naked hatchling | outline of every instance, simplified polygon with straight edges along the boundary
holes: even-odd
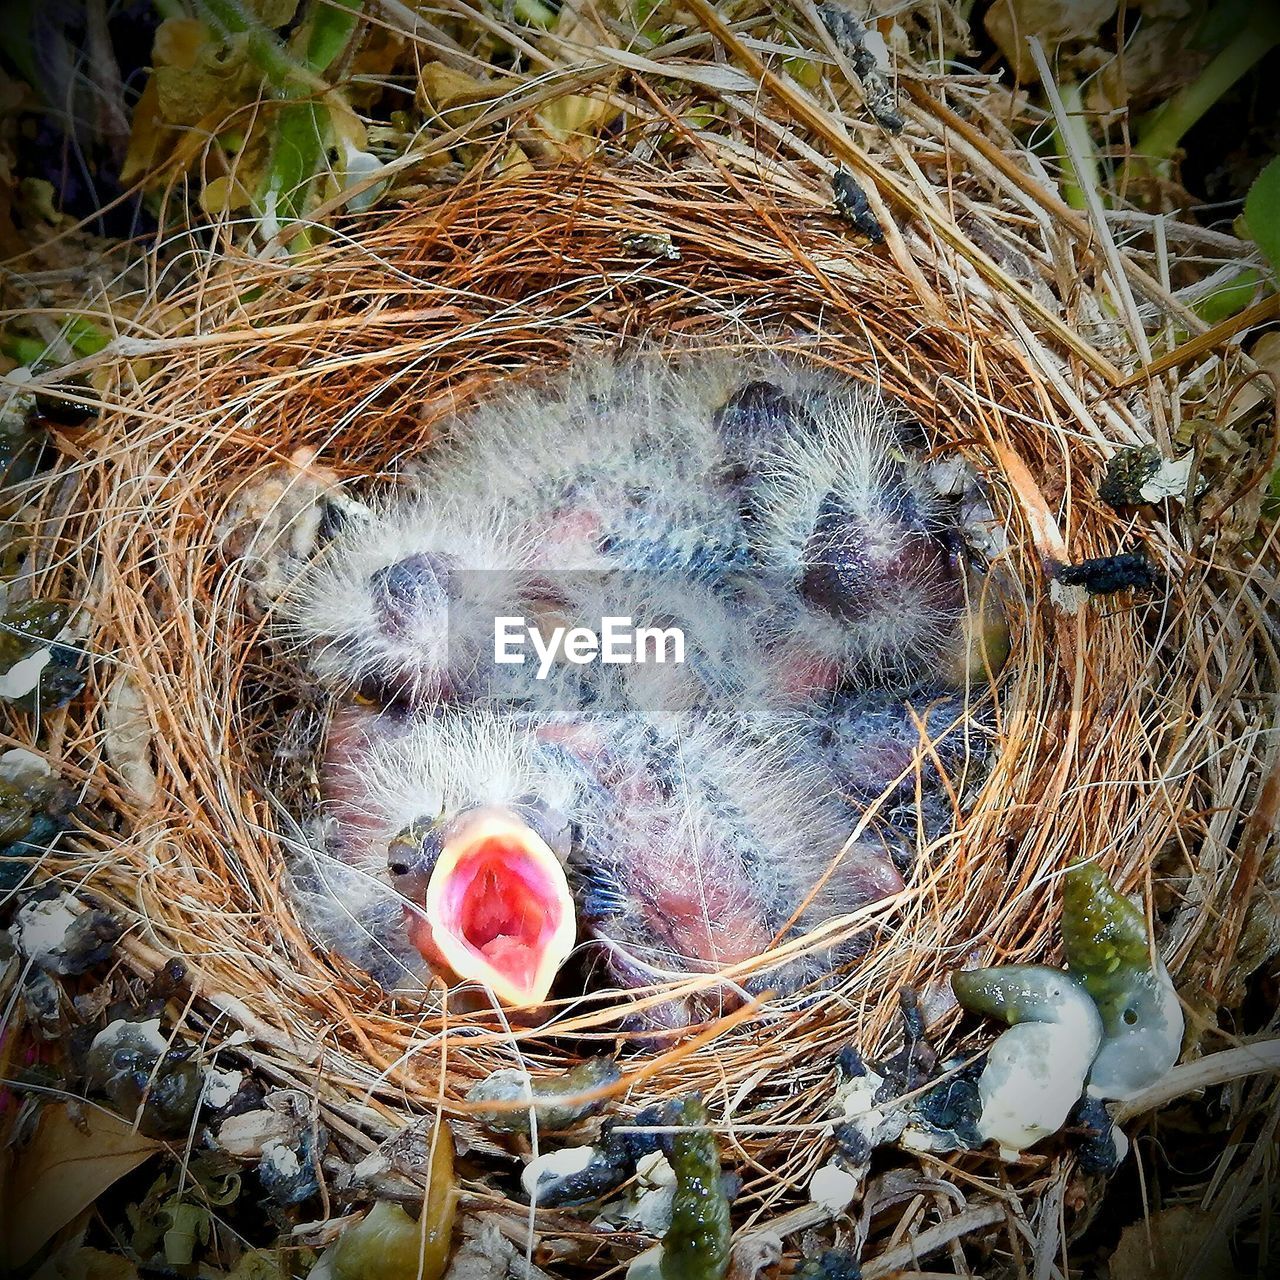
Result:
[[[460,416],[394,488],[372,495],[316,553],[281,604],[285,642],[332,697],[329,730],[318,767],[322,805],[305,823],[307,850],[294,871],[299,898],[319,939],[394,987],[436,976],[517,1008],[580,993],[582,984],[620,994],[677,983],[672,999],[646,1002],[637,1022],[670,1026],[702,1020],[750,991],[803,1000],[874,941],[864,908],[902,889],[916,850],[950,831],[964,786],[982,772],[981,734],[955,730],[966,718],[963,692],[947,687],[974,577],[955,500],[934,485],[919,426],[867,386],[813,367],[766,357],[584,356],[558,377],[515,379]],[[796,942],[818,925],[853,916],[811,947]]]

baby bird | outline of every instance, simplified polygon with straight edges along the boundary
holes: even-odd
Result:
[[[881,833],[897,865],[905,871],[911,866],[918,846],[932,843],[953,828],[966,783],[985,768],[988,750],[985,736],[967,732],[968,720],[963,696],[940,685],[920,685],[901,691],[878,688],[846,689],[803,709],[798,727],[812,756],[856,813],[876,807],[875,829]]]
[[[413,701],[474,691],[476,662],[490,638],[485,626],[500,610],[512,615],[556,615],[559,577],[576,569],[680,575],[733,596],[764,625],[764,641],[783,659],[789,683],[831,687],[850,674],[925,670],[954,639],[964,607],[964,587],[952,536],[955,519],[905,442],[906,427],[882,401],[862,388],[807,370],[775,370],[776,382],[755,378],[731,391],[742,366],[715,360],[670,364],[653,360],[585,362],[556,383],[516,386],[455,424],[448,442],[417,468],[412,489],[341,532],[287,597],[284,608],[291,636],[313,652],[312,668],[329,685],[378,689]]]
[[[965,606],[963,575],[957,553],[956,514],[937,491],[909,443],[908,421],[875,395],[853,384],[829,384],[787,396],[774,396],[760,416],[776,425],[751,451],[752,471],[745,518],[758,565],[777,585],[780,608],[769,620],[772,646],[784,648],[801,677],[831,687],[855,674],[867,679],[894,679],[931,669],[955,640]]]
[[[390,496],[364,517],[351,517],[282,600],[283,630],[290,642],[307,653],[311,669],[325,685],[339,692],[360,691],[379,700],[416,704],[476,691],[495,615],[520,612],[530,606],[532,551],[498,512],[454,507],[422,495]]]
[[[538,565],[549,570],[602,569],[681,574],[701,582],[714,582],[749,563],[723,443],[713,412],[730,394],[741,365],[714,357],[675,363],[653,356],[630,359],[581,360],[555,381],[514,383],[468,413],[451,429],[446,446],[421,464],[417,480],[432,495],[446,494],[468,509],[501,511],[537,547]]]
[[[796,768],[796,754],[780,742],[767,746],[750,742],[733,724],[711,718],[665,727],[637,716],[578,724],[558,738],[581,765],[584,785],[574,826],[581,836],[574,853],[582,914],[598,944],[610,975],[623,987],[641,986],[744,964],[803,929],[855,911],[903,888],[901,878],[882,852],[868,843],[844,847],[852,824],[834,796]],[[740,981],[747,990],[793,990],[814,976],[815,956],[805,961],[768,965]],[[684,1025],[727,1003],[725,989],[712,989],[709,996],[667,1002],[649,1016],[667,1026]]]
[[[558,380],[514,385],[462,416],[404,485],[324,546],[284,603],[286,632],[322,683],[341,697],[322,762],[323,857],[350,885],[322,933],[367,968],[373,952],[487,988],[510,1006],[540,1005],[580,936],[612,983],[627,989],[700,974],[712,977],[696,996],[650,1010],[647,1021],[676,1027],[702,1018],[730,998],[715,974],[739,966],[746,990],[793,991],[831,971],[855,944],[810,949],[802,960],[768,960],[789,939],[898,891],[917,830],[941,835],[954,812],[946,782],[925,754],[908,699],[932,739],[960,706],[911,684],[957,638],[965,599],[952,511],[929,483],[902,419],[868,391],[819,371],[766,360],[584,360]],[[669,662],[578,660],[565,637],[600,630],[610,617],[683,641]],[[518,618],[537,652],[499,662],[498,625]],[[880,824],[858,843],[848,839],[866,806],[882,804]],[[951,746],[935,749],[949,773]]]
[[[374,947],[384,947],[393,957],[418,956],[418,963],[406,960],[403,976],[414,977],[425,964],[450,978],[481,983],[511,1006],[540,1005],[577,938],[576,912],[564,871],[576,801],[574,777],[559,752],[545,750],[516,721],[474,708],[463,711],[443,706],[413,715],[348,705],[334,714],[320,776],[327,807],[327,858],[358,873],[364,894],[340,918],[329,917],[325,941],[360,964]]]
[[[375,947],[396,958],[418,953],[427,966],[455,981],[479,983],[512,1007],[542,1004],[581,927],[615,983],[627,989],[743,965],[796,931],[850,912],[903,888],[900,876],[879,848],[868,843],[844,846],[851,822],[835,797],[795,772],[791,753],[744,744],[726,725],[661,726],[639,715],[565,714],[539,723],[472,706],[407,715],[347,705],[334,717],[323,766],[329,834],[326,856],[359,874],[363,897],[346,896],[343,915],[329,917],[325,941],[366,966]],[[733,999],[714,987],[709,995],[660,1005],[645,1022],[678,1027]],[[815,976],[814,958],[763,970],[742,985],[790,990]]]

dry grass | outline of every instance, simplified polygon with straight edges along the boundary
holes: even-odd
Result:
[[[677,133],[660,160],[552,166],[518,177],[475,170],[450,190],[425,189],[406,213],[344,221],[340,233],[301,260],[252,258],[226,240],[165,246],[146,306],[92,365],[105,409],[91,436],[66,437],[63,461],[37,498],[45,568],[35,591],[91,603],[92,684],[48,748],[103,815],[102,832],[42,868],[100,897],[130,925],[122,953],[140,974],[181,956],[194,993],[182,1032],[212,1050],[229,1040],[272,1081],[314,1089],[322,1118],[352,1159],[422,1112],[464,1117],[466,1088],[497,1065],[555,1065],[575,1051],[540,1027],[510,1027],[493,1012],[444,1019],[432,1005],[395,1001],[307,941],[282,890],[281,818],[263,788],[291,678],[242,605],[240,568],[218,541],[234,497],[303,449],[355,487],[378,484],[431,439],[441,416],[508,372],[560,364],[578,344],[646,338],[722,346],[791,342],[901,399],[984,476],[1012,536],[1013,656],[1002,678],[998,764],[959,833],[928,852],[903,896],[870,910],[882,934],[865,959],[816,1006],[751,1009],[687,1045],[624,1056],[621,1109],[700,1088],[744,1178],[743,1224],[764,1223],[796,1205],[827,1148],[820,1138],[838,1047],[891,1048],[899,986],[931,990],[961,961],[1056,959],[1059,872],[1079,857],[1093,858],[1162,920],[1159,937],[1207,1049],[1221,1047],[1212,1019],[1239,972],[1235,960],[1268,835],[1242,865],[1231,850],[1270,763],[1263,714],[1280,665],[1264,617],[1276,585],[1275,535],[1242,542],[1237,503],[1217,516],[1117,515],[1095,497],[1106,457],[1120,444],[1176,439],[1186,418],[1210,417],[1252,369],[1230,333],[1158,377],[1131,379],[1173,336],[1205,329],[1173,294],[1167,246],[1219,253],[1139,216],[1092,219],[1062,205],[1048,178],[985,113],[981,83],[907,78],[908,131],[894,139],[869,126],[831,64],[820,98],[779,77],[707,8],[704,21],[757,92],[721,92],[730,114],[714,130],[690,130],[635,76],[626,98],[632,129],[659,122]],[[1055,1249],[1033,1207],[1065,1174],[1056,1159],[1033,1158],[1011,1171],[970,1156],[950,1173],[972,1202],[966,1219],[924,1198],[902,1231],[943,1216],[938,1241],[1001,1221],[1011,1250]],[[1150,602],[1063,600],[1048,586],[1052,562],[1125,550],[1137,542],[1168,570],[1169,593]],[[158,796],[144,807],[104,762],[101,697],[126,672],[148,704]],[[826,155],[861,174],[885,222],[886,246],[871,250],[830,215]],[[599,1003],[554,1010],[557,1034],[614,1041]],[[623,247],[629,231],[669,232],[681,260],[650,261]],[[520,127],[516,107],[472,125],[481,142]],[[939,1026],[954,1048],[955,1016]]]

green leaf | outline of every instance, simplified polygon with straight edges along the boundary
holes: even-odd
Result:
[[[1275,157],[1267,164],[1252,185],[1245,199],[1244,218],[1250,235],[1270,264],[1274,275],[1280,272],[1280,157]]]
[[[0,331],[0,352],[21,364],[31,367],[38,365],[44,358],[48,349],[47,345],[44,341],[8,331]]]
[[[311,29],[306,47],[305,64],[315,72],[324,72],[347,46],[362,6],[362,0],[313,0],[311,8]]]
[[[1260,272],[1252,268],[1245,268],[1236,276],[1192,304],[1192,309],[1198,317],[1211,326],[1237,314],[1252,302],[1262,277]]]
[[[68,318],[65,334],[66,338],[77,356],[89,356],[97,353],[106,347],[110,340],[109,335],[95,323],[82,315],[73,315]]]
[[[202,1207],[191,1203],[177,1202],[170,1205],[164,1213],[168,1224],[163,1237],[163,1249],[166,1262],[172,1267],[185,1267],[191,1265],[197,1244],[207,1244],[211,1231],[211,1219],[208,1211]]]
[[[42,87],[38,52],[35,46],[35,22],[38,11],[36,0],[25,0],[0,6],[0,45],[28,85],[39,93]]]
[[[246,53],[278,92],[294,87],[316,88],[315,78],[309,69],[294,59],[274,31],[267,27],[238,0],[197,0],[201,15],[211,28],[226,40],[243,36]]]
[[[438,1280],[448,1262],[449,1238],[431,1234],[430,1224],[416,1221],[398,1204],[378,1200],[361,1222],[345,1230],[334,1246],[332,1254],[332,1274],[339,1280],[406,1280],[420,1275],[423,1280]]]
[[[1199,27],[1190,41],[1190,47],[1204,53],[1215,54],[1225,47],[1248,20],[1255,0],[1223,0],[1206,12]]]
[[[308,101],[283,103],[278,114],[265,190],[276,195],[276,218],[283,227],[300,219],[304,214],[308,193],[327,145],[329,115],[318,104]]]

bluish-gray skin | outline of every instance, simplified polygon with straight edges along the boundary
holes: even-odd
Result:
[[[665,727],[633,714],[578,723],[562,750],[576,755],[580,783],[573,823],[577,835],[570,865],[583,921],[594,932],[607,970],[623,987],[646,986],[681,975],[712,972],[761,954],[773,940],[863,906],[901,888],[901,878],[878,849],[856,842],[844,852],[849,826],[834,799],[780,771],[785,757],[776,750],[766,753],[736,738],[717,720]],[[636,1028],[675,1027],[721,1013],[736,1002],[732,990],[713,986],[696,995],[648,1008]],[[818,955],[763,969],[740,981],[747,990],[794,991],[832,962]],[[849,959],[865,945],[864,933],[839,946],[839,957]],[[813,889],[834,861],[836,868],[819,891]],[[794,919],[811,893],[810,907]]]
[[[867,391],[809,373],[746,381],[713,410],[712,389],[725,370],[660,371],[642,362],[633,367],[602,365],[544,389],[522,386],[460,424],[451,443],[427,461],[407,504],[426,499],[419,526],[381,515],[349,536],[368,573],[367,583],[345,582],[341,591],[366,594],[368,627],[384,631],[387,644],[363,646],[338,636],[334,651],[358,664],[363,653],[393,654],[404,638],[449,627],[450,652],[445,669],[424,672],[407,654],[403,680],[382,664],[377,679],[394,696],[475,696],[471,669],[490,637],[461,635],[458,620],[469,601],[491,602],[491,593],[467,575],[512,574],[503,591],[511,614],[555,613],[574,574],[584,571],[676,577],[739,610],[742,629],[784,665],[808,650],[838,678],[855,670],[879,678],[923,667],[954,636],[964,604],[953,508],[935,492],[915,457],[909,425]],[[394,558],[380,565],[367,549],[386,544]],[[320,574],[317,592],[334,589]]]
[[[939,839],[955,826],[955,802],[964,792],[966,783],[985,772],[990,753],[986,735],[965,724],[966,708],[963,696],[940,685],[919,685],[905,692],[875,688],[842,690],[822,699],[805,712],[805,734],[816,763],[828,772],[836,788],[860,815],[869,805],[878,805],[876,827],[884,836],[896,863],[905,870],[913,863],[917,848]]]

